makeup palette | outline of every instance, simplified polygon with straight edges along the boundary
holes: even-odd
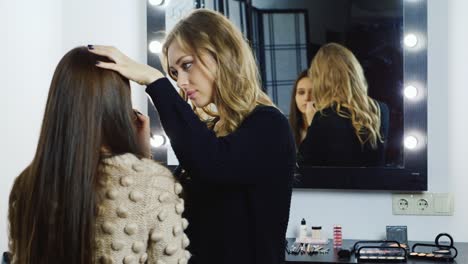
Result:
[[[431,244],[419,243],[414,244],[408,256],[408,258],[428,260],[443,261],[452,261],[456,258],[458,254],[458,250],[453,246],[453,237],[446,233],[442,233],[437,236],[435,240],[435,244]],[[439,238],[446,237],[450,240],[450,244],[446,245],[441,243]]]
[[[360,262],[370,262],[374,263],[379,262],[391,263],[396,262],[406,262],[407,258],[407,252],[405,248],[395,241],[359,241],[354,245],[354,249],[356,253],[356,259]]]
[[[453,239],[450,235],[445,233],[442,233],[437,236],[435,240],[435,244],[418,243],[414,244],[410,253],[408,257],[414,259],[418,259],[438,261],[445,261],[450,262],[454,260],[458,254],[457,249],[453,245]],[[445,245],[440,242],[440,238],[447,237],[450,241],[450,245]]]

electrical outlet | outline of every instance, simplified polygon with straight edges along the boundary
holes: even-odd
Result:
[[[393,194],[392,210],[394,215],[408,215],[412,214],[413,209],[412,207],[413,195],[409,194]]]
[[[393,194],[392,203],[392,211],[394,215],[453,215],[453,195],[449,193],[419,193],[415,194]]]
[[[413,197],[414,209],[413,214],[418,215],[431,215],[433,214],[434,200],[432,194],[419,194],[414,196]]]
[[[409,203],[407,199],[402,198],[398,200],[398,209],[401,211],[407,211],[409,208]]]
[[[430,206],[430,202],[427,200],[423,198],[421,198],[416,201],[416,210],[423,212],[428,211],[430,211],[429,204]]]

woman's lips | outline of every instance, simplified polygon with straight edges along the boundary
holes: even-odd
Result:
[[[193,100],[194,99],[197,92],[198,91],[193,90],[189,90],[188,92],[187,90],[187,95],[189,99]]]

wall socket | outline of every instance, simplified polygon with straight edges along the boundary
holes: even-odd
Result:
[[[392,209],[393,215],[441,215],[439,216],[453,215],[454,209],[454,203],[453,194],[449,193],[419,193],[415,194],[407,193],[402,193],[400,194],[393,194],[392,201]]]

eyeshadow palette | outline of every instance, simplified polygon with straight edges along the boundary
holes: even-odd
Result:
[[[449,262],[454,260],[458,253],[456,248],[452,246],[448,246],[440,245],[428,244],[418,243],[413,245],[412,250],[413,251],[409,253],[408,257],[414,259],[419,259],[439,261],[445,261]],[[429,253],[427,249],[423,251],[421,250],[416,250],[417,247],[436,248]]]
[[[445,261],[450,262],[454,260],[458,254],[458,250],[453,246],[453,239],[448,233],[442,233],[437,236],[435,240],[435,244],[418,243],[414,244],[411,251],[407,257],[414,259],[419,259],[439,261]],[[440,242],[440,238],[445,237],[449,239],[450,243],[449,245],[445,245]],[[421,248],[425,248],[425,251],[421,250]]]
[[[440,254],[421,252],[411,252],[408,257],[414,259],[434,260],[437,261],[453,261],[454,259],[455,258],[451,255],[453,254]]]
[[[407,258],[406,257],[406,251],[402,248],[389,247],[381,246],[366,246],[361,248],[357,251],[356,256],[358,262],[387,262],[385,263],[392,262],[406,262]]]
[[[397,242],[393,241],[358,241],[354,246],[354,250],[356,253],[356,259],[360,262],[373,262],[371,263],[382,262],[388,263],[397,262],[406,262],[407,258],[407,253],[406,249]]]

